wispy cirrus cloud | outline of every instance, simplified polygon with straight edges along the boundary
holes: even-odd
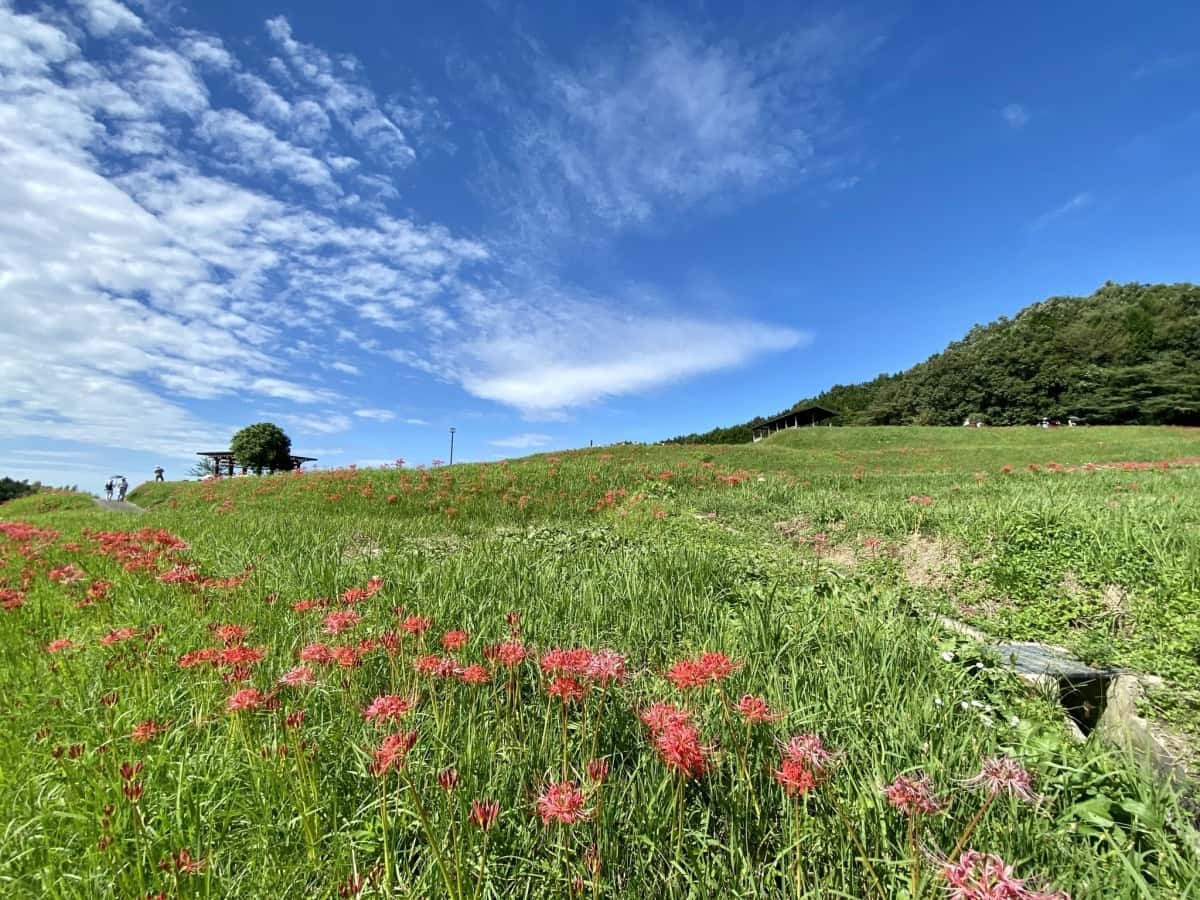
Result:
[[[551,442],[551,436],[539,433],[522,433],[516,435],[493,439],[487,442],[492,446],[507,449],[531,449],[545,446]]]
[[[705,202],[736,203],[763,190],[777,190],[809,174],[835,167],[840,129],[838,76],[859,64],[880,42],[874,30],[848,17],[833,17],[784,33],[768,43],[750,47],[663,16],[644,15],[620,43],[597,49],[574,64],[561,64],[539,51],[532,63],[536,92],[519,100],[501,90],[495,99],[506,104],[514,126],[512,146],[489,161],[494,179],[518,187],[508,200],[532,229],[571,233],[583,226],[616,229],[642,225]]]
[[[1003,119],[1011,128],[1019,130],[1025,126],[1029,120],[1029,114],[1027,110],[1023,105],[1016,103],[1010,103],[1001,109],[1000,114]]]
[[[397,416],[394,412],[384,409],[365,408],[355,410],[353,414],[359,418],[380,422],[386,422],[394,420]]]
[[[1064,217],[1080,210],[1090,205],[1093,201],[1092,195],[1088,192],[1080,192],[1058,206],[1039,215],[1030,224],[1031,230],[1039,230]]]
[[[26,12],[0,0],[0,206],[11,213],[0,220],[0,412],[7,436],[49,438],[188,458],[195,447],[227,441],[232,426],[196,400],[223,402],[230,418],[264,410],[304,434],[337,434],[363,422],[396,421],[394,412],[324,381],[406,366],[533,418],[560,418],[572,409],[746,363],[755,353],[799,346],[804,333],[727,316],[702,317],[633,295],[587,291],[562,284],[551,260],[528,257],[502,265],[494,248],[512,246],[513,234],[469,235],[407,209],[403,178],[444,145],[446,122],[438,102],[416,90],[380,97],[361,63],[303,40],[283,16],[266,20],[260,39],[270,52],[253,55],[248,42],[175,26],[167,9],[139,14],[116,0],[75,0],[61,9]],[[498,155],[516,174],[518,219],[550,230],[569,222],[609,233],[663,221],[682,212],[788,184],[825,165],[838,128],[836,79],[874,39],[839,19],[747,48],[671,20],[643,18],[628,43],[596,48],[596,56],[565,63],[536,56],[529,105],[512,89],[498,107],[510,126]]]

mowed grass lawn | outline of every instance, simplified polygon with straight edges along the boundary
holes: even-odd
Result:
[[[1164,676],[1150,711],[1185,736],[1199,718],[1195,687],[1200,670],[1200,433],[1179,429],[814,429],[794,430],[749,447],[618,446],[440,470],[344,470],[139,487],[143,516],[106,514],[75,495],[41,495],[0,506],[0,888],[10,897],[913,897],[941,897],[1002,876],[1018,897],[1200,897],[1194,806],[1099,740],[1072,744],[1053,705],[1025,694],[986,656],[934,629],[927,614],[950,611],[999,635],[1056,641],[1091,659]]]

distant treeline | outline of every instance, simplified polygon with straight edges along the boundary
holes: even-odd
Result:
[[[0,477],[0,503],[45,490],[77,490],[77,487],[61,488],[50,488],[37,481],[31,482],[25,480],[19,481],[9,477]]]
[[[815,404],[839,411],[833,425],[960,425],[968,418],[994,425],[1035,424],[1044,417],[1064,421],[1072,415],[1093,424],[1165,424],[1200,425],[1200,286],[1189,284],[1163,285],[1109,283],[1089,297],[1057,297],[1026,307],[1015,316],[978,327],[927,360],[895,375],[882,374],[867,383],[834,386],[818,396],[801,400],[788,410]],[[766,419],[759,417],[747,423],[671,439],[672,443],[737,443],[750,441],[753,427]]]

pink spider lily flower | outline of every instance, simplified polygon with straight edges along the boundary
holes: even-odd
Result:
[[[379,747],[374,752],[374,759],[371,769],[375,775],[384,775],[393,769],[403,770],[407,760],[407,756],[418,739],[418,732],[414,730],[408,732],[391,734],[386,736]]]
[[[1005,756],[997,756],[985,759],[978,774],[964,781],[966,785],[980,788],[993,795],[1004,793],[1028,802],[1037,802],[1038,796],[1032,789],[1032,779],[1030,773],[1018,760]]]
[[[416,706],[416,700],[395,695],[382,695],[375,698],[372,702],[363,712],[364,719],[371,720],[379,724],[385,724],[397,721],[411,713]]]
[[[742,697],[734,707],[737,712],[747,724],[768,723],[783,719],[785,714],[772,712],[768,703],[764,698],[746,694]]]
[[[544,826],[553,822],[567,825],[587,821],[592,812],[585,809],[583,794],[572,780],[549,784],[538,797],[536,801],[537,814],[541,819]]]
[[[885,787],[883,791],[890,804],[904,815],[910,817],[919,814],[930,815],[940,812],[947,804],[936,797],[933,783],[929,776],[921,774],[916,776],[898,776],[893,783]]]

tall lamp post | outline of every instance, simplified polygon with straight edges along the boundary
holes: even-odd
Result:
[[[456,428],[452,426],[449,428],[450,440],[449,465],[453,465],[454,457],[454,439]]]

